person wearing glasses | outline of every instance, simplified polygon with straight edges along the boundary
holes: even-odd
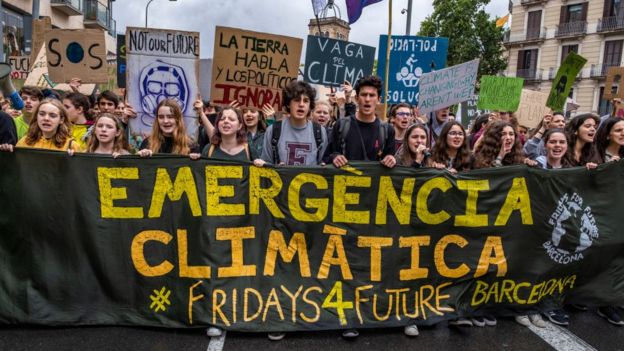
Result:
[[[438,169],[446,169],[453,173],[470,170],[471,166],[471,152],[470,148],[464,127],[458,121],[448,121],[441,130],[440,134],[435,143],[431,156],[432,166]]]
[[[391,113],[391,125],[393,126],[395,133],[395,153],[399,150],[403,143],[403,141],[406,131],[410,125],[412,120],[412,110],[410,105],[406,103],[399,103],[392,108]]]

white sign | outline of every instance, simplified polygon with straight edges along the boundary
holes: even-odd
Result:
[[[419,108],[421,113],[428,113],[468,100],[473,96],[475,83],[479,65],[479,58],[465,63],[444,69],[423,74],[420,80],[420,87]]]

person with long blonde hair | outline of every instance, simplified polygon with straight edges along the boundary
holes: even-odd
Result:
[[[72,126],[66,110],[60,101],[53,99],[45,99],[34,110],[33,117],[30,121],[28,130],[25,136],[20,139],[15,147],[48,149],[50,150],[74,152],[75,151],[80,151],[80,146],[71,138]],[[13,145],[9,144],[1,144],[0,151],[13,151]]]
[[[114,115],[110,113],[101,113],[96,119],[94,125],[94,129],[89,139],[87,146],[87,152],[99,154],[110,154],[114,157],[121,155],[125,155],[129,154],[129,146],[126,139],[122,122]]]
[[[178,103],[170,99],[166,99],[161,101],[156,109],[156,118],[153,123],[151,135],[142,142],[138,155],[142,157],[149,157],[156,153],[187,155],[193,154],[199,157],[198,151],[188,136],[185,127],[181,109]]]

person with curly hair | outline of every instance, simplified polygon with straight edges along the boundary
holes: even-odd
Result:
[[[475,169],[494,167],[498,167],[525,163],[526,164],[532,166],[536,165],[536,162],[526,158],[522,150],[522,146],[517,133],[512,124],[509,122],[499,120],[491,123],[486,129],[478,146],[475,151],[473,167]]]
[[[165,99],[160,102],[155,111],[157,117],[154,121],[151,135],[143,141],[139,149],[138,155],[142,157],[149,157],[156,153],[187,155],[193,154],[194,157],[199,157],[199,152],[190,139],[187,134],[182,115],[181,109],[178,103],[171,99]]]
[[[33,117],[30,121],[28,130],[25,136],[17,142],[16,147],[47,149],[72,153],[75,151],[80,151],[80,146],[71,137],[72,126],[66,110],[60,101],[53,99],[45,99],[38,104],[33,113]],[[1,144],[0,151],[8,151],[12,152],[14,148],[12,144]]]
[[[471,169],[471,153],[470,148],[464,127],[458,121],[448,121],[442,129],[433,149],[431,156],[432,166],[438,169],[447,169],[452,173],[456,173],[460,171],[466,171]]]
[[[430,153],[428,145],[428,130],[425,125],[419,123],[410,125],[404,134],[401,146],[397,152],[395,157],[399,165],[418,168],[427,167],[430,163],[429,159]]]

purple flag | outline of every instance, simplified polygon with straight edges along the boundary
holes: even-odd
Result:
[[[382,0],[346,0],[347,12],[348,12],[349,24],[353,24],[358,20],[361,15],[362,11],[364,7],[378,2]]]

